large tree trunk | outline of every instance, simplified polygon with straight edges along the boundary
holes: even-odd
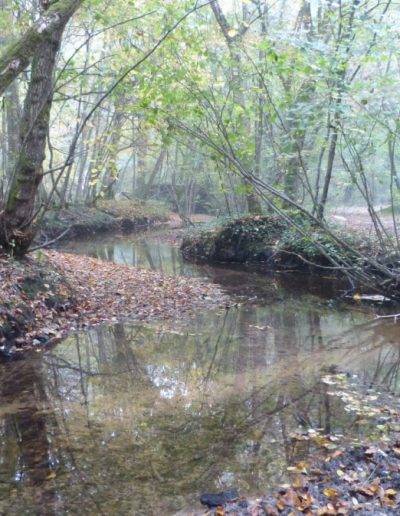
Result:
[[[7,47],[0,56],[0,96],[20,73],[27,68],[32,58],[40,54],[40,48],[51,40],[56,33],[62,31],[68,21],[84,0],[59,0],[51,5],[35,23],[32,27],[27,30],[16,42]]]
[[[57,55],[66,23],[69,18],[63,17],[64,22],[56,24],[56,28],[41,41],[37,48],[37,52],[32,62],[31,76],[24,104],[19,133],[20,143],[20,148],[4,212],[1,216],[0,223],[0,243],[7,251],[11,251],[17,256],[21,256],[28,250],[34,235],[32,224],[34,213],[36,195],[43,176],[42,164],[45,158],[46,136],[48,132],[50,112],[53,96],[53,76]],[[77,8],[79,3],[75,2]]]
[[[7,137],[7,163],[6,174],[7,180],[10,180],[14,169],[19,149],[19,129],[18,127],[20,119],[20,109],[18,87],[17,82],[13,82],[4,94],[5,106],[6,125]]]

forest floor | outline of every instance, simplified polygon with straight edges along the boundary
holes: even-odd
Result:
[[[226,296],[215,286],[193,278],[170,276],[157,272],[102,261],[97,259],[53,251],[37,252],[21,261],[0,257],[0,279],[2,287],[0,294],[0,345],[4,354],[9,355],[58,341],[71,332],[106,322],[114,322],[126,318],[143,321],[180,318],[201,308],[209,308],[223,305],[227,300]]]
[[[349,230],[354,232],[361,231],[368,236],[375,236],[375,231],[374,224],[368,211],[367,208],[359,208],[339,207],[330,212],[328,219],[334,224],[338,224]],[[380,210],[378,206],[376,209],[380,221],[384,227],[386,229],[390,232],[394,232],[393,216]],[[396,223],[400,222],[398,219]]]
[[[309,462],[300,462],[292,467],[291,481],[277,489],[274,493],[254,499],[241,498],[236,491],[213,494],[203,494],[202,501],[210,503],[208,516],[223,516],[227,515],[246,516],[327,516],[373,515],[378,516],[400,514],[399,491],[400,464],[399,443],[391,442],[378,446],[365,444],[351,447],[331,453],[323,458],[317,455]],[[205,512],[194,512],[192,516],[199,516]]]

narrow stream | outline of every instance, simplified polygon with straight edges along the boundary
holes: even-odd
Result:
[[[1,366],[0,514],[101,514],[170,515],[197,505],[200,492],[235,487],[244,495],[255,495],[284,480],[289,466],[313,454],[312,442],[292,440],[292,433],[312,429],[356,440],[371,430],[367,420],[363,422],[340,398],[329,394],[330,387],[320,379],[329,372],[345,371],[347,384],[355,383],[361,400],[373,399],[375,390],[398,394],[400,355],[398,326],[387,320],[375,320],[371,310],[345,306],[332,301],[336,289],[330,280],[314,280],[296,275],[269,275],[265,272],[241,268],[198,266],[183,262],[178,250],[165,233],[150,233],[139,236],[107,237],[65,245],[67,251],[164,271],[169,274],[197,275],[221,286],[238,301],[232,308],[198,314],[194,319],[167,325],[118,324],[71,336],[48,353]]]

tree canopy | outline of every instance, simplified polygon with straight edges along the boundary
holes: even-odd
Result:
[[[303,210],[317,222],[323,225],[327,211],[338,204],[365,206],[377,218],[376,206],[384,205],[397,211],[400,182],[397,174],[398,100],[398,40],[395,27],[400,13],[397,4],[390,1],[326,0],[299,0],[295,2],[259,0],[199,1],[134,1],[64,0],[36,3],[18,0],[3,2],[0,21],[5,30],[0,61],[0,91],[4,98],[1,187],[7,229],[1,237],[6,246],[33,224],[50,205],[93,204],[99,200],[125,194],[137,198],[162,198],[183,215],[200,207],[211,214],[234,215],[292,208]],[[54,64],[45,72],[52,77],[52,86],[46,86],[48,117],[36,157],[31,161],[29,174],[20,164],[38,121],[27,100],[34,79],[35,62],[45,45],[54,45],[53,37],[68,21]],[[16,217],[17,199],[26,204],[22,191],[30,180],[28,207]],[[374,225],[383,246],[391,246],[378,220]],[[29,246],[31,233],[23,246]]]

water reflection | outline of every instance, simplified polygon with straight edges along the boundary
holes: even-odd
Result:
[[[321,371],[336,367],[358,375],[361,390],[376,385],[398,391],[399,353],[394,326],[382,322],[364,323],[360,314],[331,312],[303,302],[302,310],[290,300],[265,307],[246,305],[199,317],[177,332],[135,325],[117,325],[69,338],[51,352],[1,367],[3,402],[1,416],[1,510],[7,513],[38,512],[42,513],[79,512],[85,506],[85,513],[171,514],[197,500],[199,491],[233,485],[246,493],[258,493],[271,484],[284,479],[287,466],[307,457],[312,450],[310,442],[293,441],[290,434],[298,428],[322,428],[329,432],[361,436],[369,427],[356,424],[357,417],[344,411],[340,399],[327,395],[327,385],[320,382]]]
[[[182,260],[178,246],[172,241],[168,239],[168,234],[164,231],[148,231],[137,235],[121,235],[113,237],[108,236],[104,237],[95,237],[91,239],[85,239],[69,242],[63,245],[63,249],[67,251],[90,256],[120,264],[142,267],[163,272],[167,274],[182,275],[192,275],[197,276],[202,275],[201,269],[189,263]]]
[[[368,423],[360,424],[358,416],[344,410],[343,402],[330,394],[321,377],[326,371],[346,370],[363,396],[371,387],[399,393],[400,350],[397,326],[388,320],[374,320],[358,310],[336,306],[329,301],[336,289],[332,282],[316,281],[296,275],[271,276],[260,270],[218,267],[200,267],[182,262],[178,249],[162,236],[147,234],[140,237],[111,238],[69,244],[69,250],[121,263],[145,266],[170,273],[202,276],[221,285],[238,300],[237,305],[219,312],[199,314],[195,319],[174,324],[173,328],[120,324],[73,336],[46,354],[38,354],[15,363],[0,365],[2,402],[0,409],[0,512],[8,514],[38,513],[43,514],[77,513],[98,514],[171,514],[194,504],[200,491],[236,487],[244,494],[259,494],[270,485],[284,480],[288,466],[308,457],[313,451],[311,441],[294,441],[291,434],[299,429],[321,428],[324,432],[345,434],[349,438],[361,436],[370,430]]]

